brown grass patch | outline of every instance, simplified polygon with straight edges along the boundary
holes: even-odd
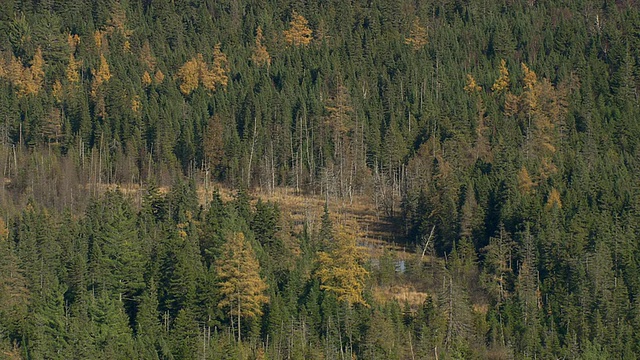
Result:
[[[390,301],[395,300],[402,304],[408,303],[411,308],[415,310],[422,306],[422,305],[429,295],[425,292],[417,291],[412,285],[396,285],[384,287],[374,286],[372,290],[373,296],[376,302],[383,303]]]

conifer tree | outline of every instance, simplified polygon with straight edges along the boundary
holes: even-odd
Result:
[[[151,85],[152,81],[151,77],[148,71],[145,71],[143,74],[142,79],[142,83],[145,88]]]
[[[405,44],[411,45],[414,51],[416,51],[424,47],[428,42],[428,38],[427,29],[420,25],[420,20],[416,17],[413,22],[409,37],[405,38]]]
[[[478,85],[475,79],[471,74],[467,74],[467,84],[464,88],[464,89],[467,93],[472,94],[482,91],[482,87]]]
[[[184,95],[188,95],[198,87],[200,66],[196,58],[192,58],[192,59],[186,62],[179,70],[177,74],[181,81],[180,90]]]
[[[241,338],[241,318],[254,318],[262,315],[262,305],[269,302],[269,297],[264,293],[268,287],[259,275],[260,267],[252,248],[242,232],[237,232],[230,235],[224,245],[220,259],[216,260],[220,290],[222,298],[218,305],[219,308],[227,309],[232,321],[235,317],[239,341]]]
[[[312,35],[313,31],[308,27],[308,22],[306,18],[294,11],[292,14],[292,19],[290,22],[290,28],[284,31],[285,40],[289,45],[298,46],[305,46],[309,44],[312,39]]]
[[[546,203],[546,207],[548,210],[553,208],[557,206],[558,209],[562,208],[562,204],[560,196],[560,194],[556,188],[554,188],[556,187],[552,188],[548,196],[547,202]]]
[[[100,54],[100,61],[99,68],[92,70],[93,77],[94,77],[92,85],[91,94],[94,98],[98,95],[98,91],[100,90],[102,85],[110,80],[112,76],[109,66],[104,54]]]
[[[500,68],[500,74],[498,78],[494,83],[491,88],[492,91],[497,94],[507,91],[509,87],[510,80],[509,76],[509,72],[506,66],[506,61],[503,59],[501,59]]]
[[[262,29],[259,25],[256,31],[256,37],[254,50],[252,56],[252,60],[254,64],[261,67],[265,65],[269,67],[271,63],[271,57],[267,51],[266,47],[263,43],[264,38],[263,37]]]
[[[363,293],[365,282],[368,272],[361,264],[362,259],[356,246],[356,239],[354,235],[349,233],[344,227],[340,227],[328,252],[322,251],[318,253],[318,266],[317,275],[321,282],[321,289],[334,294],[339,301],[345,301],[348,305],[359,304],[368,306],[363,297]]]
[[[517,176],[518,186],[519,191],[524,194],[528,194],[534,189],[532,189],[535,185],[535,184],[532,180],[526,168],[526,167],[523,166],[518,172]]]

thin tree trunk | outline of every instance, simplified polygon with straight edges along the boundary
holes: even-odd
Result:
[[[247,174],[247,187],[250,187],[251,177],[251,173],[252,159],[253,157],[256,140],[257,124],[257,117],[254,117],[254,128],[253,137],[250,155]]]

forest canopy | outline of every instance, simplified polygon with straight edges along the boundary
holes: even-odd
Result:
[[[0,359],[83,359],[362,358],[366,359],[465,358],[636,358],[640,353],[640,219],[640,10],[634,1],[496,1],[492,2],[376,0],[333,1],[39,0],[3,0],[0,12],[0,163],[3,173],[0,195]],[[265,199],[283,189],[298,197],[294,206]],[[347,219],[350,209],[370,209],[371,219]],[[367,249],[368,235],[379,232],[386,242]],[[325,210],[315,213],[303,206],[319,199]]]

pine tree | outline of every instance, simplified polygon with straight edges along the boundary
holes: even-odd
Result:
[[[88,230],[90,234],[89,264],[93,281],[91,285],[95,291],[102,291],[122,301],[131,316],[134,312],[137,305],[136,298],[144,287],[143,273],[147,254],[142,253],[143,248],[138,235],[137,229],[136,218],[128,202],[121,193],[107,193],[104,198],[91,205],[87,213],[88,221]]]
[[[136,315],[136,324],[135,329],[137,348],[140,358],[149,359],[160,359],[167,358],[170,352],[166,343],[163,330],[159,319],[158,308],[159,304],[155,281],[151,279],[149,288],[138,298],[139,302],[138,312]]]
[[[223,247],[221,257],[216,262],[218,273],[220,291],[222,298],[218,307],[228,310],[231,319],[237,319],[238,341],[241,337],[241,318],[254,318],[262,315],[262,305],[269,302],[269,297],[264,294],[268,286],[259,275],[260,267],[250,244],[245,238],[244,233],[238,232],[230,235]]]
[[[3,332],[3,336],[9,336],[16,338],[22,335],[28,314],[28,308],[31,302],[27,279],[24,275],[24,270],[19,267],[19,259],[14,248],[13,243],[9,238],[9,232],[2,218],[0,216],[0,328]]]
[[[217,171],[221,166],[224,159],[224,128],[221,117],[216,114],[210,118],[204,131],[203,144],[204,156],[204,160],[207,166],[207,168],[213,171],[215,176]]]

